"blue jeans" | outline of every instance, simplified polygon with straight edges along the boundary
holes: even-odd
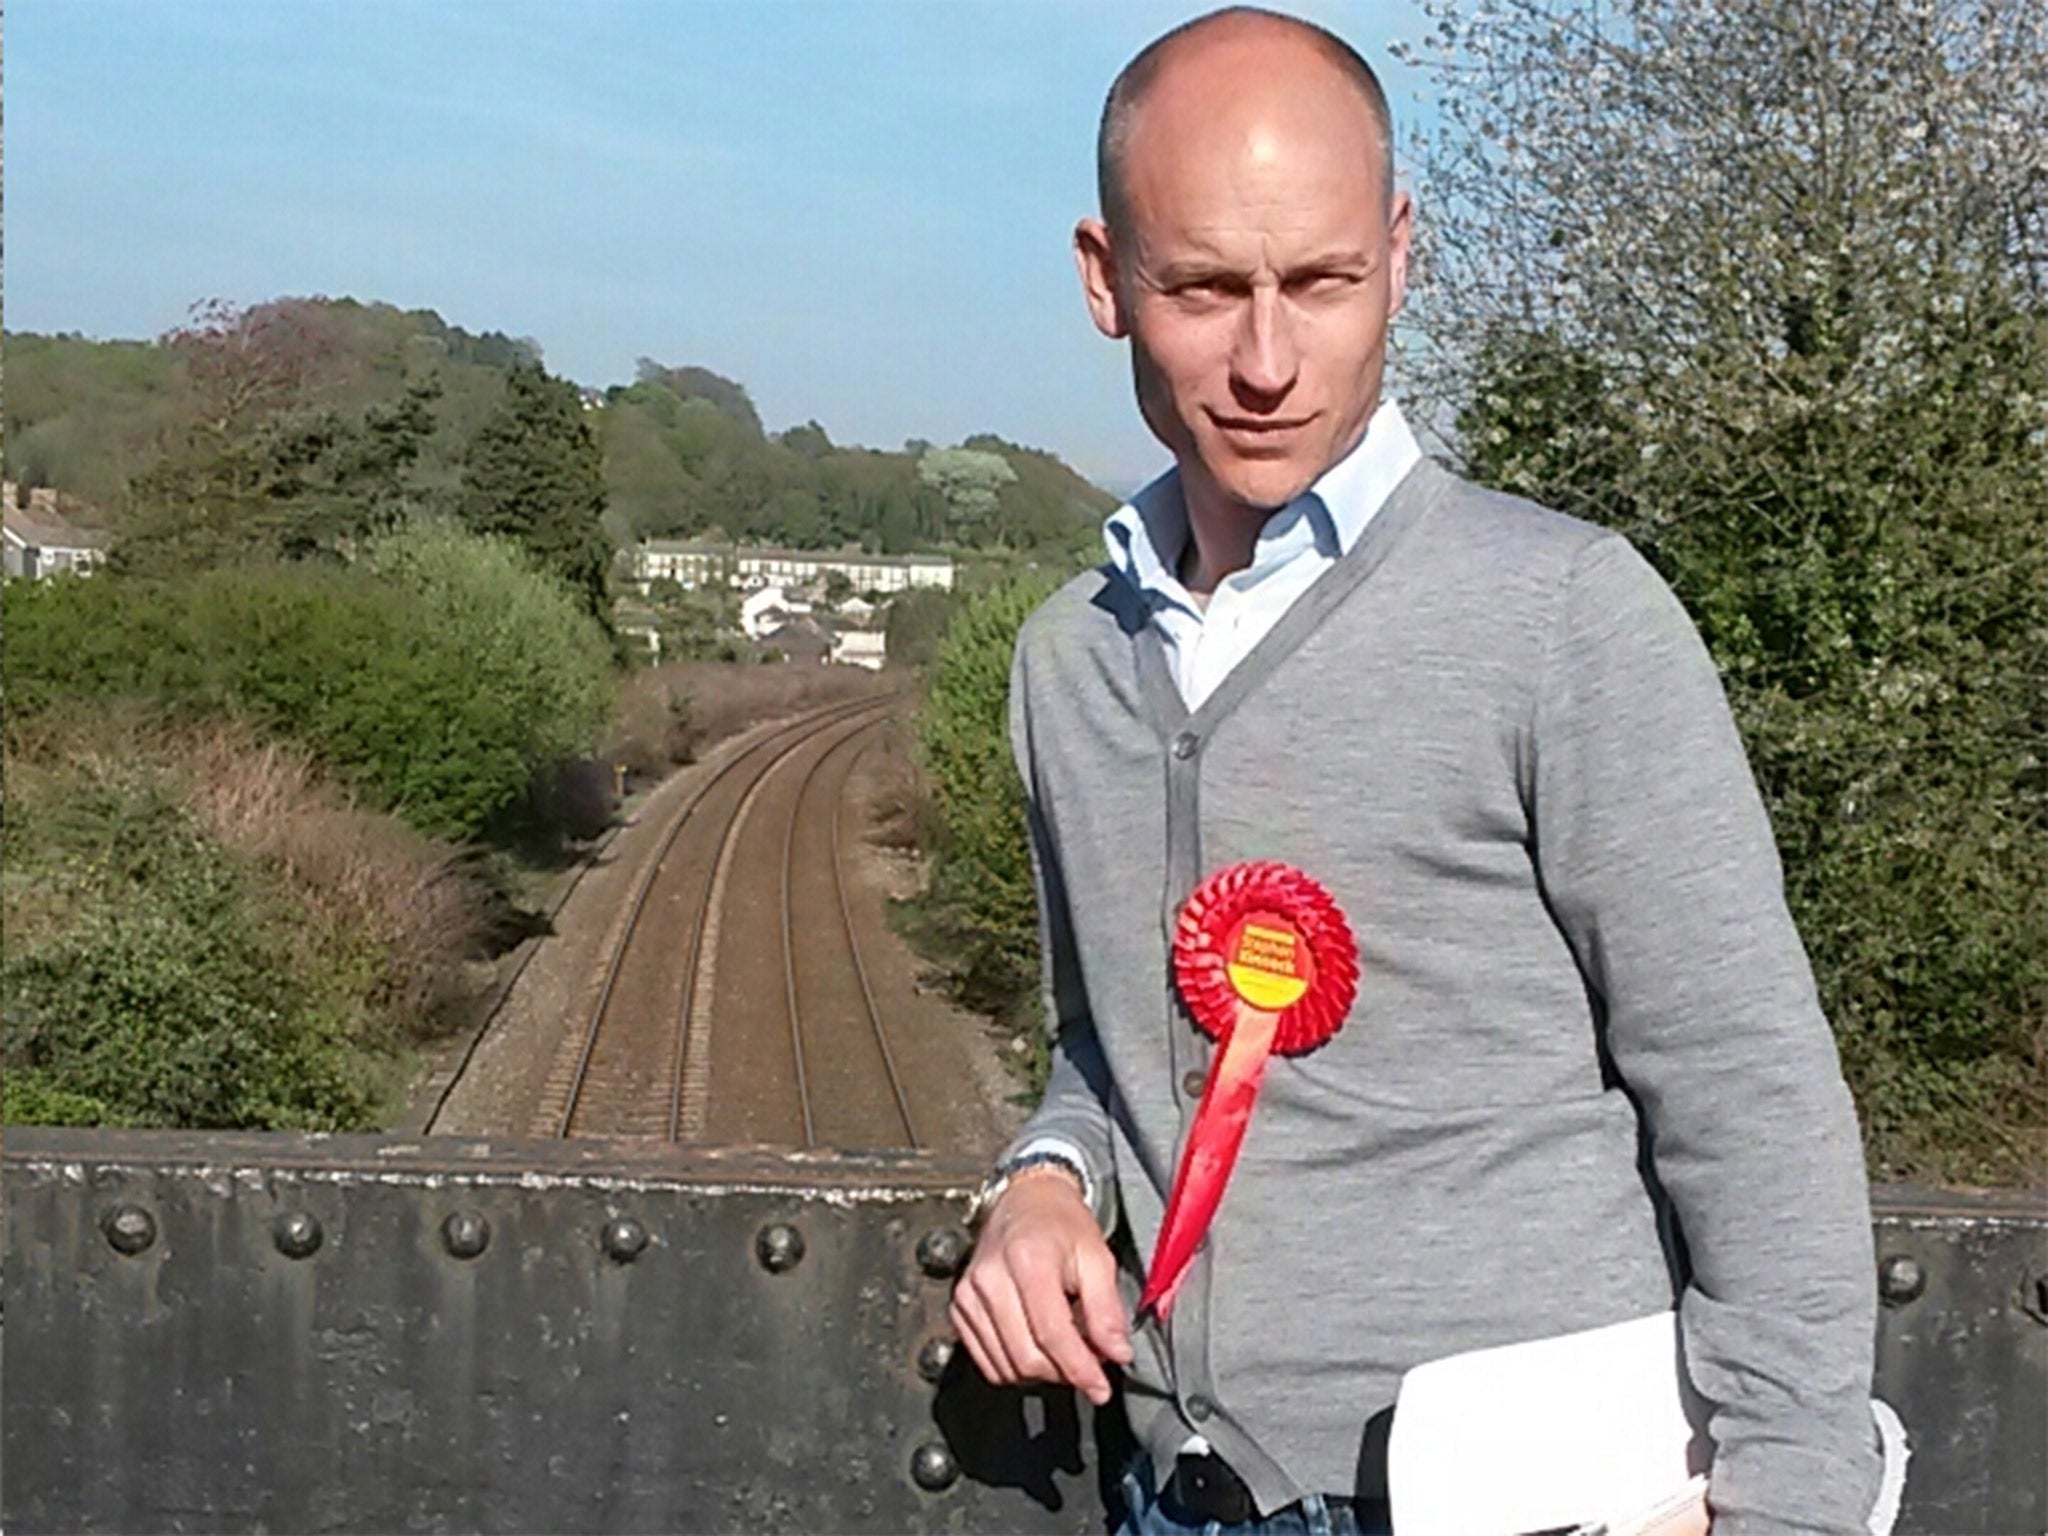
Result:
[[[1327,1505],[1322,1495],[1313,1494],[1268,1516],[1228,1526],[1219,1522],[1185,1523],[1159,1506],[1150,1458],[1141,1454],[1122,1479],[1128,1515],[1116,1536],[1360,1536],[1360,1529],[1350,1504]]]

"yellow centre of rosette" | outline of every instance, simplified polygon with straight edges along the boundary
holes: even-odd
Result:
[[[1277,1012],[1295,1004],[1306,994],[1308,983],[1305,946],[1294,930],[1249,920],[1242,925],[1229,948],[1225,969],[1235,992],[1247,1005],[1265,1012]]]

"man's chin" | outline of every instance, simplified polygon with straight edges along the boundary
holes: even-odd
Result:
[[[1242,462],[1227,467],[1226,473],[1214,476],[1217,486],[1230,501],[1249,510],[1268,513],[1278,510],[1307,490],[1315,481],[1317,473],[1294,464]]]

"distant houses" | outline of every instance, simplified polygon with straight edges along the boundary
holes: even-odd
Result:
[[[888,595],[919,588],[951,589],[954,584],[954,563],[948,556],[916,554],[891,556],[851,552],[803,551],[729,545],[697,540],[646,540],[635,547],[632,557],[633,580],[644,590],[655,580],[672,580],[689,589],[722,583],[747,592],[770,586],[792,587],[818,582],[835,570],[847,580],[853,592]]]
[[[880,669],[885,661],[885,635],[877,626],[881,600],[917,589],[952,590],[956,573],[950,556],[918,554],[889,556],[853,551],[805,551],[732,545],[705,540],[645,540],[630,551],[630,578],[641,600],[620,599],[618,626],[646,645],[653,659],[661,659],[659,624],[651,606],[657,582],[674,582],[686,589],[724,588],[742,593],[739,615],[741,636],[761,653],[794,662],[834,663]],[[835,605],[825,600],[829,579],[836,574],[844,583],[844,598]]]
[[[669,602],[660,592],[668,582],[689,590],[731,591],[738,594],[738,630],[731,637],[742,653],[794,662],[831,663],[879,670],[885,663],[886,639],[881,624],[888,599],[915,590],[952,590],[956,571],[950,557],[931,555],[880,556],[858,552],[797,551],[690,540],[647,540],[627,551],[624,575],[630,586],[614,600],[614,626],[657,662],[664,658],[663,615]]]
[[[109,538],[104,532],[79,526],[65,515],[70,509],[51,488],[19,488],[14,482],[0,482],[0,501],[4,501],[4,543],[0,543],[0,562],[7,577],[43,579],[59,573],[86,574],[106,560]]]

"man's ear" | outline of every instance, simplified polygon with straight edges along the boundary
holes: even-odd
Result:
[[[1413,199],[1407,191],[1396,193],[1389,230],[1389,269],[1390,299],[1388,316],[1390,320],[1399,312],[1405,296],[1414,222]]]
[[[1076,226],[1073,243],[1075,256],[1090,314],[1099,331],[1110,339],[1121,339],[1128,334],[1129,327],[1119,295],[1117,260],[1111,233],[1101,220],[1091,218],[1081,220]]]

